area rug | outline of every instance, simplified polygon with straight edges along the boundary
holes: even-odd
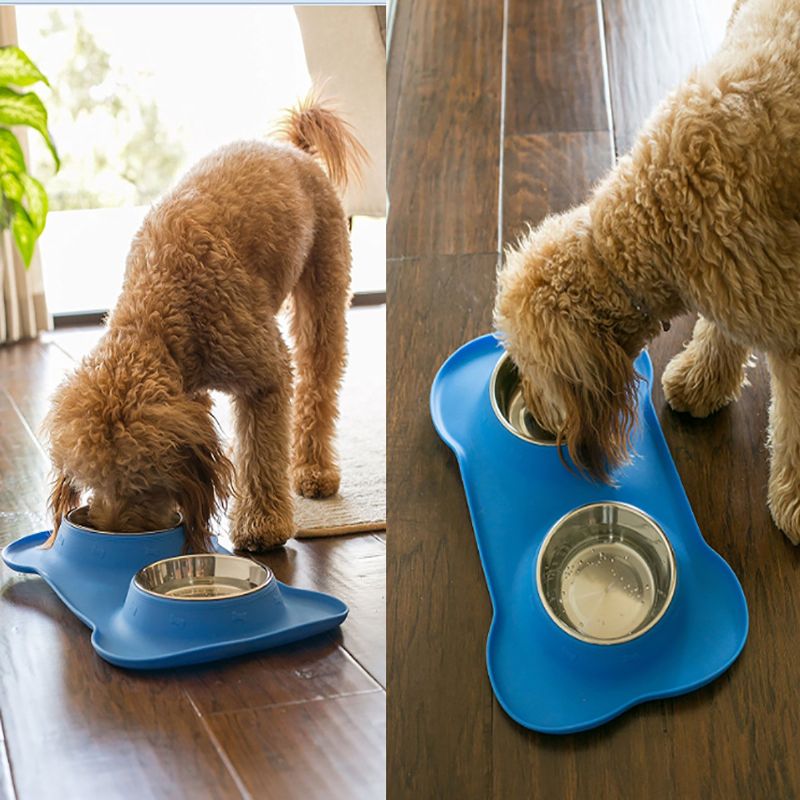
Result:
[[[349,348],[348,367],[341,394],[337,441],[342,478],[340,490],[336,496],[322,500],[296,499],[295,512],[298,539],[383,530],[386,526],[386,499],[385,370],[384,309],[376,309],[353,309],[348,316],[349,332]]]

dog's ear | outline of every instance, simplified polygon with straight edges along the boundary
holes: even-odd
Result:
[[[172,398],[147,405],[140,409],[137,420],[130,428],[135,435],[128,444],[128,470],[125,476],[128,487],[146,473],[150,484],[143,489],[163,491],[183,516],[187,550],[202,552],[210,548],[210,522],[232,493],[233,466],[224,454],[211,409],[210,397],[205,396]],[[148,463],[153,470],[146,471]]]
[[[52,533],[42,547],[50,548],[55,542],[62,519],[68,512],[80,505],[81,493],[73,484],[70,477],[64,471],[60,471],[56,476],[53,482],[48,505],[53,527]]]
[[[629,459],[631,435],[637,420],[637,402],[639,377],[633,366],[633,360],[609,333],[592,331],[587,328],[563,342],[558,367],[561,399],[564,405],[564,423],[558,437],[559,444],[565,443],[572,459],[579,470],[602,482],[612,483],[611,472]]]
[[[233,466],[223,453],[218,442],[213,446],[197,444],[182,448],[184,463],[181,474],[176,477],[173,492],[176,505],[183,517],[187,550],[198,552],[208,551],[210,547],[210,521],[226,503],[231,494]]]
[[[231,496],[234,471],[233,465],[225,455],[213,422],[209,416],[199,424],[194,440],[179,447],[180,462],[177,474],[173,476],[172,495],[176,505],[183,517],[187,550],[201,552],[210,550],[211,521],[225,505]]]
[[[72,408],[65,396],[71,380],[70,377],[59,386],[52,399],[49,411],[42,424],[41,432],[47,442],[53,470],[48,505],[49,516],[52,524],[52,533],[43,546],[47,548],[54,544],[63,517],[70,511],[80,505],[81,491],[73,481],[73,477],[64,465],[65,441],[69,441],[69,434],[65,432]]]

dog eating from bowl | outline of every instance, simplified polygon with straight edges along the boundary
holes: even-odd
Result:
[[[366,154],[343,119],[313,96],[288,113],[279,136],[271,141],[239,142],[222,148],[197,163],[147,215],[130,248],[122,292],[101,341],[56,391],[45,425],[55,477],[51,497],[54,542],[61,518],[89,494],[87,524],[94,529],[124,533],[168,528],[177,511],[182,516],[188,550],[209,550],[212,518],[231,497],[231,537],[235,548],[256,551],[281,545],[294,534],[292,488],[303,497],[320,498],[337,493],[340,477],[333,446],[339,387],[344,369],[351,254],[347,219],[338,192],[357,171]],[[214,420],[209,393],[213,388],[232,396],[236,443],[233,463],[227,456]],[[293,388],[293,361],[275,319],[286,300],[290,303],[296,384]]]
[[[794,544],[800,543],[800,175],[800,6],[793,0],[739,0],[733,11],[724,41],[714,57],[667,97],[646,122],[630,153],[622,158],[584,204],[561,215],[549,217],[508,250],[498,278],[494,323],[519,371],[526,403],[541,425],[555,433],[580,471],[595,479],[612,483],[614,470],[630,458],[632,431],[637,421],[637,376],[632,363],[645,345],[676,315],[694,311],[699,315],[689,345],[668,364],[661,381],[671,408],[704,418],[737,398],[745,381],[745,368],[754,348],[767,353],[772,387],[769,427],[770,461],[768,504],[775,523]]]

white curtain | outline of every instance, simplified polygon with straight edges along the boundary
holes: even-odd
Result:
[[[0,233],[0,344],[34,337],[41,331],[51,328],[51,321],[46,306],[41,264],[37,250],[34,254],[30,267],[26,270],[9,232]],[[17,44],[16,16],[14,6],[0,6],[0,45]],[[23,128],[15,128],[14,132],[19,140],[29,168],[30,166],[27,131]]]
[[[385,6],[296,6],[295,10],[300,26],[308,69],[314,83],[323,87],[325,96],[330,97],[350,124],[369,155],[369,164],[364,167],[361,181],[348,186],[342,201],[348,216],[360,215],[381,217],[386,215],[386,108],[385,47],[386,25]]]

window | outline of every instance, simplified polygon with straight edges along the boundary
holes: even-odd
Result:
[[[111,308],[120,289],[128,246],[147,209],[191,164],[217,146],[238,139],[264,137],[284,109],[306,93],[311,86],[297,20],[292,7],[268,6],[17,6],[18,40],[50,80],[52,91],[41,90],[50,111],[50,126],[64,164],[56,176],[38,137],[30,137],[34,174],[43,177],[51,198],[51,212],[40,245],[48,303],[54,315]],[[379,292],[385,289],[385,220],[357,218],[353,222],[354,291]]]

